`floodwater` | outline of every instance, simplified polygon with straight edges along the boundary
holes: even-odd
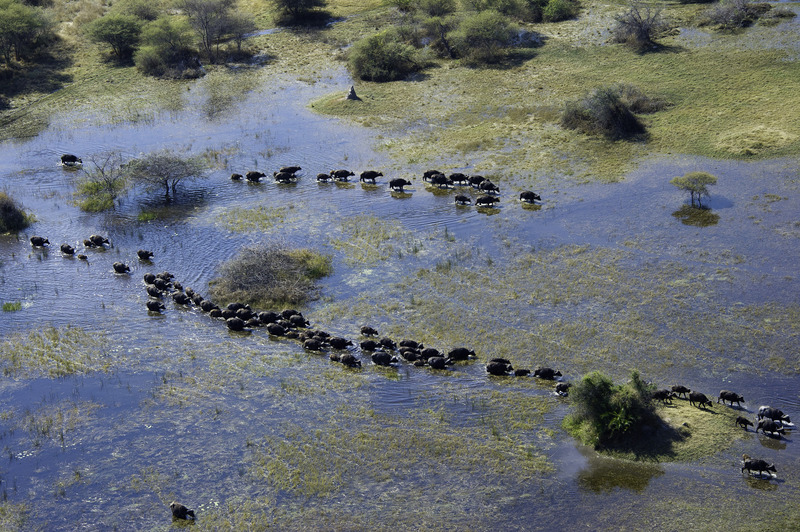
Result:
[[[559,426],[568,404],[534,379],[489,379],[482,366],[495,348],[488,342],[471,345],[483,359],[438,373],[404,364],[388,369],[373,367],[366,356],[361,371],[350,371],[291,342],[271,340],[263,330],[237,335],[195,309],[181,309],[169,302],[162,316],[149,315],[142,274],[169,270],[183,284],[205,294],[220,264],[253,243],[279,241],[332,254],[335,273],[322,281],[322,299],[303,309],[313,326],[355,339],[363,322],[399,332],[412,306],[398,300],[396,316],[385,305],[423,270],[432,270],[456,248],[477,255],[467,266],[486,269],[487,283],[514,285],[514,280],[494,276],[523,253],[548,253],[571,245],[626,253],[619,287],[664,265],[679,265],[683,272],[668,280],[702,288],[687,304],[688,310],[797,307],[800,229],[797,160],[739,162],[664,155],[644,160],[621,184],[599,185],[503,182],[500,208],[488,210],[454,206],[451,192],[432,193],[421,180],[422,166],[404,166],[379,149],[378,132],[313,114],[305,106],[312,99],[350,86],[350,80],[337,70],[314,85],[270,78],[237,100],[218,100],[204,79],[193,83],[182,102],[147,119],[106,125],[101,112],[94,117],[58,115],[38,137],[0,144],[0,186],[36,215],[38,222],[17,236],[0,236],[0,302],[21,302],[22,309],[0,313],[0,337],[50,328],[76,327],[103,340],[101,352],[109,368],[50,378],[45,371],[13,372],[0,379],[0,490],[7,505],[24,505],[23,530],[162,530],[173,526],[167,505],[175,498],[198,510],[197,526],[215,528],[344,529],[579,529],[702,529],[749,529],[754,509],[774,508],[786,523],[800,500],[800,453],[791,431],[781,440],[750,433],[717,454],[693,462],[641,464],[606,458],[576,444]],[[723,387],[745,395],[747,416],[766,403],[799,417],[800,395],[796,372],[799,344],[795,322],[776,348],[747,345],[708,346],[704,358],[664,365],[647,360],[649,352],[619,353],[616,360],[598,358],[596,368],[575,353],[547,360],[572,381],[591,368],[623,378],[636,366],[660,386],[682,382],[713,396]],[[83,214],[72,202],[76,173],[57,166],[62,152],[89,156],[117,150],[127,158],[164,148],[200,153],[218,149],[220,164],[203,179],[182,184],[175,203],[165,208],[159,195],[136,190],[109,214]],[[699,168],[720,177],[708,204],[720,218],[709,227],[687,226],[671,214],[686,200],[668,179]],[[391,253],[379,249],[357,256],[347,251],[348,224],[374,225],[382,221],[395,230]],[[497,394],[539,398],[545,414],[530,428],[512,429]],[[260,207],[282,211],[282,221],[260,231],[234,232],[222,222],[224,213]],[[489,320],[533,328],[537,305],[513,302],[520,315],[502,317],[505,301],[480,300],[482,287],[466,285]],[[383,170],[377,186],[318,184],[313,176],[337,168]],[[272,171],[290,163],[304,167],[298,184],[232,182],[231,172]],[[752,479],[740,474],[738,458],[743,452],[772,461],[778,466],[777,479]],[[109,237],[111,248],[87,251],[88,261],[65,257],[57,249],[64,241],[77,247],[95,232]],[[763,318],[741,317],[741,325],[756,338],[770,338],[772,313]],[[530,473],[518,450],[524,446],[547,460],[551,468]],[[542,209],[525,209],[514,196],[531,187],[543,196]],[[385,183],[394,176],[414,180],[406,195],[391,194]],[[443,325],[454,335],[480,317],[466,305],[464,320]],[[520,466],[519,475],[481,454],[489,450]],[[579,320],[582,308],[553,305],[553,312]],[[50,239],[50,249],[32,249],[28,240],[34,233]],[[421,319],[437,329],[443,328],[435,308]],[[521,360],[534,361],[535,346],[519,345]],[[131,265],[130,276],[112,273],[115,260]],[[139,247],[154,251],[153,264],[136,259]],[[141,211],[159,213],[153,221],[138,221]],[[435,347],[455,347],[441,337]]]

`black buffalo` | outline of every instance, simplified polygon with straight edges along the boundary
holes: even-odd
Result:
[[[765,435],[768,431],[772,435],[778,434],[785,435],[785,431],[782,426],[782,425],[773,420],[769,419],[763,419],[759,420],[756,428],[757,433],[760,429]]]
[[[695,405],[696,402],[698,407],[702,407],[705,405],[712,406],[713,404],[703,393],[697,392],[689,392],[689,399],[690,405]]]
[[[738,416],[735,421],[736,424],[742,428],[743,427],[746,431],[748,426],[754,426],[753,422],[742,416]]]
[[[38,236],[32,236],[30,239],[31,245],[34,247],[43,247],[50,244],[49,240],[46,238]]]
[[[382,172],[378,171],[371,170],[367,170],[360,174],[360,182],[368,182],[375,183],[377,177],[383,176]]]
[[[785,415],[781,410],[767,406],[760,406],[757,417],[759,419],[766,418],[787,423],[791,423],[789,416]]]
[[[554,380],[556,376],[562,376],[562,373],[551,368],[544,367],[546,368],[538,368],[533,372],[534,376],[544,379],[549,380]]]
[[[404,192],[404,186],[411,186],[413,183],[405,179],[400,178],[396,178],[389,181],[389,186],[391,190],[398,192]]]
[[[61,157],[61,164],[65,166],[76,166],[82,164],[82,160],[73,154],[63,154]]]
[[[481,207],[493,207],[495,203],[497,203],[500,201],[499,198],[487,195],[484,195],[477,198],[476,202],[476,206]]]
[[[753,471],[757,471],[760,475],[763,472],[776,472],[775,464],[768,464],[765,460],[759,459],[755,459],[745,458],[743,461],[743,465],[741,469],[742,473],[746,468],[749,474]]]
[[[537,194],[531,191],[524,191],[520,193],[520,201],[533,204],[536,201],[541,201],[541,197]]]
[[[685,396],[691,392],[691,390],[690,389],[684,386],[680,385],[675,385],[671,387],[671,391],[677,395],[675,396],[681,396],[685,398],[687,397]]]
[[[725,390],[721,390],[718,399],[718,403],[721,401],[725,402],[726,401],[730,402],[732,407],[734,402],[737,403],[737,406],[741,406],[740,402],[745,402],[745,400],[742,396],[730,391]]]
[[[174,519],[195,519],[195,512],[179,502],[174,501],[170,504],[170,508]]]

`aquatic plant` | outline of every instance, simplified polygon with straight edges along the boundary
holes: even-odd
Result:
[[[91,333],[80,328],[67,326],[59,328],[47,327],[24,334],[11,335],[0,344],[0,367],[5,375],[37,376],[41,375],[55,377],[97,371],[107,371],[113,363],[108,355],[106,338],[103,334],[96,332]]]
[[[249,304],[259,308],[266,308],[286,304],[301,304],[317,296],[318,288],[314,281],[331,273],[331,258],[307,249],[291,249],[280,243],[274,243],[244,248],[238,255],[220,267],[219,276],[210,283],[210,294],[213,299],[222,303],[236,301]]]
[[[14,302],[4,302],[2,305],[2,310],[5,312],[12,312],[21,310],[22,306],[22,304],[19,300]]]

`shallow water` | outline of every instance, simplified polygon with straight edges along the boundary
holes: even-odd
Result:
[[[314,326],[356,339],[360,323],[348,321],[361,299],[391,303],[399,285],[453,256],[453,245],[474,252],[471,267],[491,256],[497,269],[523,252],[546,253],[570,245],[626,252],[625,276],[647,276],[650,267],[676,263],[705,287],[688,308],[726,308],[770,302],[783,309],[797,304],[797,265],[800,259],[796,160],[741,162],[670,156],[645,159],[623,183],[607,185],[504,183],[500,208],[487,212],[453,205],[453,192],[434,193],[421,180],[422,167],[401,168],[384,153],[374,150],[377,132],[311,114],[304,106],[312,98],[350,86],[344,73],[335,71],[314,85],[269,77],[238,99],[217,101],[209,80],[199,80],[173,110],[155,111],[149,120],[107,125],[101,116],[77,119],[65,111],[37,138],[0,144],[0,185],[37,215],[38,222],[19,236],[0,236],[0,302],[22,301],[22,310],[0,314],[1,337],[51,327],[77,326],[106,338],[111,370],[56,378],[10,374],[0,381],[4,457],[0,461],[0,487],[8,503],[27,503],[30,529],[147,529],[168,527],[168,502],[177,497],[210,518],[253,500],[278,528],[381,529],[403,524],[410,528],[549,529],[555,514],[563,527],[675,529],[684,513],[741,528],[744,514],[767,503],[797,504],[800,456],[792,433],[780,440],[752,435],[700,463],[635,464],[604,458],[574,444],[559,427],[567,407],[546,382],[487,378],[481,360],[440,373],[414,367],[374,368],[364,356],[364,368],[352,371],[302,350],[296,342],[270,339],[263,330],[238,335],[194,309],[180,309],[170,303],[161,317],[146,313],[142,273],[168,270],[184,285],[204,293],[219,264],[253,242],[280,240],[333,254],[335,275],[323,281],[323,299],[304,310]],[[203,179],[183,184],[175,204],[153,222],[137,222],[138,213],[162,208],[159,196],[135,190],[112,214],[84,214],[71,203],[75,174],[56,165],[61,152],[89,156],[114,149],[130,156],[162,148],[224,151],[223,163]],[[776,405],[795,416],[800,399],[796,376],[748,366],[778,355],[751,351],[722,371],[717,361],[729,355],[716,351],[690,365],[661,366],[643,359],[649,378],[663,385],[684,382],[702,390],[733,389],[744,395],[750,416],[760,404]],[[506,440],[509,459],[519,460],[513,449],[527,444],[551,462],[552,472],[515,475],[470,461],[454,465],[437,453],[451,438],[490,452]],[[720,176],[708,204],[721,218],[713,227],[687,227],[671,215],[686,200],[668,179],[698,168]],[[307,493],[311,480],[294,487],[258,473],[260,452],[298,468],[331,464],[334,486]],[[347,239],[347,223],[374,224],[379,219],[400,232],[366,258],[355,259],[333,243]],[[398,467],[351,458],[337,463],[341,452],[372,436],[379,444],[419,452],[419,471],[397,457]],[[284,220],[265,231],[231,232],[219,220],[230,208],[285,208]],[[543,398],[548,408],[534,428],[508,429],[506,421],[513,415],[493,394]],[[285,164],[300,164],[304,170],[297,185],[233,183],[228,175],[257,169],[268,173]],[[314,175],[336,168],[383,169],[378,186],[317,184]],[[747,479],[739,474],[738,458],[744,451],[780,464],[777,481]],[[57,247],[64,241],[77,246],[93,232],[109,236],[112,248],[87,251],[88,263],[62,256]],[[399,300],[397,316],[376,305],[368,322],[393,330],[414,319]],[[486,308],[487,318],[524,329],[540,309],[520,302],[521,314],[505,317],[501,308]],[[523,209],[514,196],[533,187],[545,198],[541,210]],[[616,365],[602,358],[596,367],[624,379],[635,355]],[[386,180],[402,176],[415,181],[402,198],[387,191]],[[27,239],[34,234],[49,237],[51,249],[32,249]],[[787,360],[797,360],[797,335],[785,339]],[[581,377],[565,360],[552,360],[570,380]],[[155,252],[152,265],[135,258],[139,247]],[[293,457],[281,442],[307,449],[305,458]],[[131,265],[131,275],[113,274],[115,260]],[[555,306],[554,312],[579,318],[582,310]],[[514,284],[494,275],[485,265],[488,282]],[[331,316],[338,301],[353,309]],[[457,334],[476,316],[450,326]],[[433,330],[441,316],[425,316]]]

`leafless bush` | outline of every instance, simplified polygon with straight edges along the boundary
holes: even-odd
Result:
[[[316,297],[319,292],[315,280],[331,272],[330,258],[308,250],[298,249],[290,249],[279,242],[245,248],[236,257],[222,265],[219,272],[219,277],[212,281],[210,290],[211,298],[220,303],[237,301],[261,308],[266,308],[288,304],[298,305]]]
[[[617,18],[616,24],[612,30],[613,40],[620,43],[627,43],[638,48],[651,47],[655,45],[654,39],[665,30],[667,26],[661,15],[661,9],[638,1],[632,1],[628,11]]]
[[[700,23],[702,25],[717,25],[720,29],[731,30],[749,26],[772,8],[769,4],[761,3],[753,3],[746,0],[730,0],[725,2],[721,2],[704,13]]]
[[[611,89],[617,93],[622,102],[626,104],[633,113],[650,114],[667,108],[670,104],[663,99],[646,95],[637,87],[631,84],[620,83],[612,86]]]

